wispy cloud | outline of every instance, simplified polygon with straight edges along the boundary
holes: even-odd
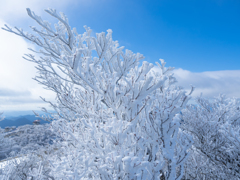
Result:
[[[195,92],[194,90],[193,96],[199,96],[202,92],[204,97],[206,97],[210,98],[216,96],[220,94],[224,94],[229,97],[235,97],[240,98],[240,70],[236,70],[216,71],[212,71],[196,73],[181,69],[178,69],[174,70],[175,77],[176,77],[178,81],[178,85],[179,85],[187,89],[190,89],[190,84],[191,84],[196,87]]]
[[[30,96],[31,94],[31,92],[27,90],[25,91],[17,91],[10,89],[9,89],[4,88],[0,89],[0,97],[10,96],[11,97],[15,97],[20,96],[22,97],[26,96]]]

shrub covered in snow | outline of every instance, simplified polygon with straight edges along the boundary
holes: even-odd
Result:
[[[201,97],[196,98],[197,105],[188,105],[186,109],[182,111],[182,119],[184,120],[184,124],[182,127],[184,131],[192,135],[194,143],[191,149],[192,152],[186,164],[186,170],[185,177],[188,179],[240,179],[240,141],[239,137],[240,133],[240,100],[233,98],[227,98],[221,94],[220,96],[211,101]]]
[[[41,28],[31,27],[36,35],[27,33],[20,29],[13,30],[7,26],[5,30],[23,37],[36,44],[39,48],[40,59],[31,54],[24,56],[28,60],[36,63],[39,75],[34,79],[56,94],[57,103],[41,98],[46,102],[50,104],[57,113],[52,114],[52,130],[64,140],[55,143],[60,147],[52,154],[45,157],[46,161],[36,158],[30,158],[32,154],[28,156],[22,162],[24,167],[29,167],[27,171],[23,170],[26,177],[64,179],[102,179],[106,180],[119,179],[181,179],[184,172],[184,163],[189,155],[188,151],[192,142],[190,136],[180,129],[180,118],[178,113],[186,106],[192,91],[188,94],[179,87],[174,86],[175,80],[172,73],[173,68],[166,68],[163,60],[157,64],[158,68],[153,69],[154,65],[145,61],[140,66],[140,62],[144,57],[140,53],[135,54],[129,50],[123,51],[124,47],[119,47],[118,42],[112,40],[112,30],[107,30],[107,34],[103,32],[93,36],[90,28],[85,26],[86,31],[82,34],[78,33],[76,29],[69,26],[68,20],[64,14],[57,14],[55,10],[50,9],[45,11],[57,19],[58,23],[53,26],[36,15],[31,10],[27,9],[29,16],[37,22]],[[11,176],[17,179],[16,171],[10,171]],[[47,167],[48,173],[43,173],[42,168]],[[35,160],[34,168],[28,164]]]

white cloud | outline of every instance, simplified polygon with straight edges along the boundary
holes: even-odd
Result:
[[[33,63],[27,61],[22,58],[23,55],[30,52],[26,49],[30,47],[34,49],[34,45],[27,42],[22,38],[10,33],[4,31],[0,29],[0,99],[0,111],[11,110],[30,110],[37,109],[43,106],[48,106],[40,100],[39,95],[47,99],[54,101],[55,94],[42,88],[43,87],[36,82],[31,79],[36,76],[36,70]],[[15,25],[25,28],[29,25],[33,23],[27,15],[26,8],[31,8],[36,14],[41,15],[47,14],[43,10],[49,7],[56,9],[59,11],[65,12],[69,6],[79,2],[84,3],[88,1],[84,0],[18,0],[0,0],[0,27],[3,27],[7,21],[10,26]]]
[[[228,97],[235,97],[240,98],[240,70],[234,70],[216,71],[212,71],[196,73],[181,69],[178,69],[174,70],[175,77],[176,77],[178,81],[178,85],[190,90],[190,84],[191,84],[196,87],[193,96],[199,96],[202,92],[204,97],[206,97],[210,98],[216,96],[220,94],[224,94]]]
[[[39,97],[40,95],[47,98],[53,100],[54,94],[44,89],[36,82],[32,79],[36,74],[36,70],[33,63],[27,61],[22,58],[23,54],[28,53],[27,47],[33,47],[33,45],[28,43],[22,38],[10,33],[1,30],[0,35],[0,94],[1,92],[0,99],[0,109],[4,111],[5,110],[27,110],[42,106],[42,102],[39,102]],[[2,26],[5,22],[0,19],[0,26]],[[23,103],[25,100],[25,105],[19,103],[22,101]]]
[[[16,91],[12,89],[1,88],[0,91],[0,97],[10,96],[11,97],[23,96],[27,96],[31,95],[31,92],[27,90],[25,91]]]

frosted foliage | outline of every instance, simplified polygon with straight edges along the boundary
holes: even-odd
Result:
[[[56,93],[56,103],[50,102],[43,98],[45,102],[49,103],[56,112],[45,118],[51,120],[52,130],[63,139],[58,142],[58,148],[49,156],[44,154],[46,161],[27,157],[23,162],[30,163],[35,159],[34,172],[24,174],[34,179],[49,178],[69,180],[77,179],[127,180],[177,179],[181,179],[184,172],[184,164],[188,156],[188,151],[192,143],[191,137],[179,129],[181,120],[178,113],[186,106],[192,91],[188,94],[180,88],[174,86],[175,80],[172,73],[173,68],[166,68],[164,60],[157,64],[157,70],[153,70],[154,65],[145,61],[140,66],[139,61],[143,59],[143,55],[127,50],[123,51],[124,47],[120,47],[117,41],[112,40],[112,30],[107,30],[107,33],[101,32],[92,37],[90,28],[85,26],[86,31],[82,34],[78,34],[76,29],[69,26],[68,20],[64,14],[57,14],[55,10],[50,9],[45,11],[57,19],[58,23],[53,26],[36,15],[27,8],[28,15],[39,24],[41,28],[31,27],[36,35],[27,33],[20,29],[13,30],[7,26],[5,30],[23,37],[39,46],[38,51],[32,50],[40,55],[40,59],[31,54],[25,55],[25,59],[36,63],[39,74],[35,79],[46,88]],[[42,173],[42,168],[48,168],[47,176]]]
[[[240,127],[240,101],[233,98],[229,99],[222,95],[221,95],[212,101],[200,97],[196,99],[197,105],[189,105],[183,112],[182,117],[184,121],[184,126],[182,127],[184,131],[190,133],[193,137],[194,142],[191,155],[186,164],[186,179],[220,179],[240,179],[240,161],[239,157],[240,153],[240,141],[239,137],[240,133],[239,131]]]

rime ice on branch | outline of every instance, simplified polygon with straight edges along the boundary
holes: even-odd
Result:
[[[161,64],[157,63],[158,67],[153,69],[154,65],[145,61],[139,66],[139,61],[143,59],[143,55],[127,50],[123,51],[124,47],[119,47],[118,42],[112,40],[112,30],[107,30],[107,35],[103,32],[92,36],[90,27],[85,26],[84,34],[78,34],[76,29],[69,26],[67,17],[62,13],[57,14],[55,10],[50,9],[45,11],[59,21],[53,26],[48,22],[43,20],[28,8],[28,15],[39,24],[40,28],[31,27],[35,35],[26,32],[18,28],[14,30],[7,26],[5,30],[16,34],[34,43],[38,46],[39,51],[31,49],[34,53],[38,53],[40,59],[31,54],[27,54],[24,58],[36,63],[39,75],[34,79],[46,88],[56,93],[57,102],[55,103],[42,99],[53,107],[56,113],[52,115],[52,128],[64,141],[58,143],[63,148],[56,150],[55,155],[48,156],[48,161],[52,164],[49,175],[57,179],[101,179],[105,180],[122,179],[157,179],[162,178],[171,180],[182,178],[184,170],[184,163],[188,155],[188,150],[191,144],[191,138],[180,129],[180,119],[178,114],[185,106],[190,97],[191,93],[187,94],[181,88],[173,86],[176,81],[171,73],[173,68],[165,68],[165,62],[161,59]],[[44,174],[40,175],[45,178]]]

